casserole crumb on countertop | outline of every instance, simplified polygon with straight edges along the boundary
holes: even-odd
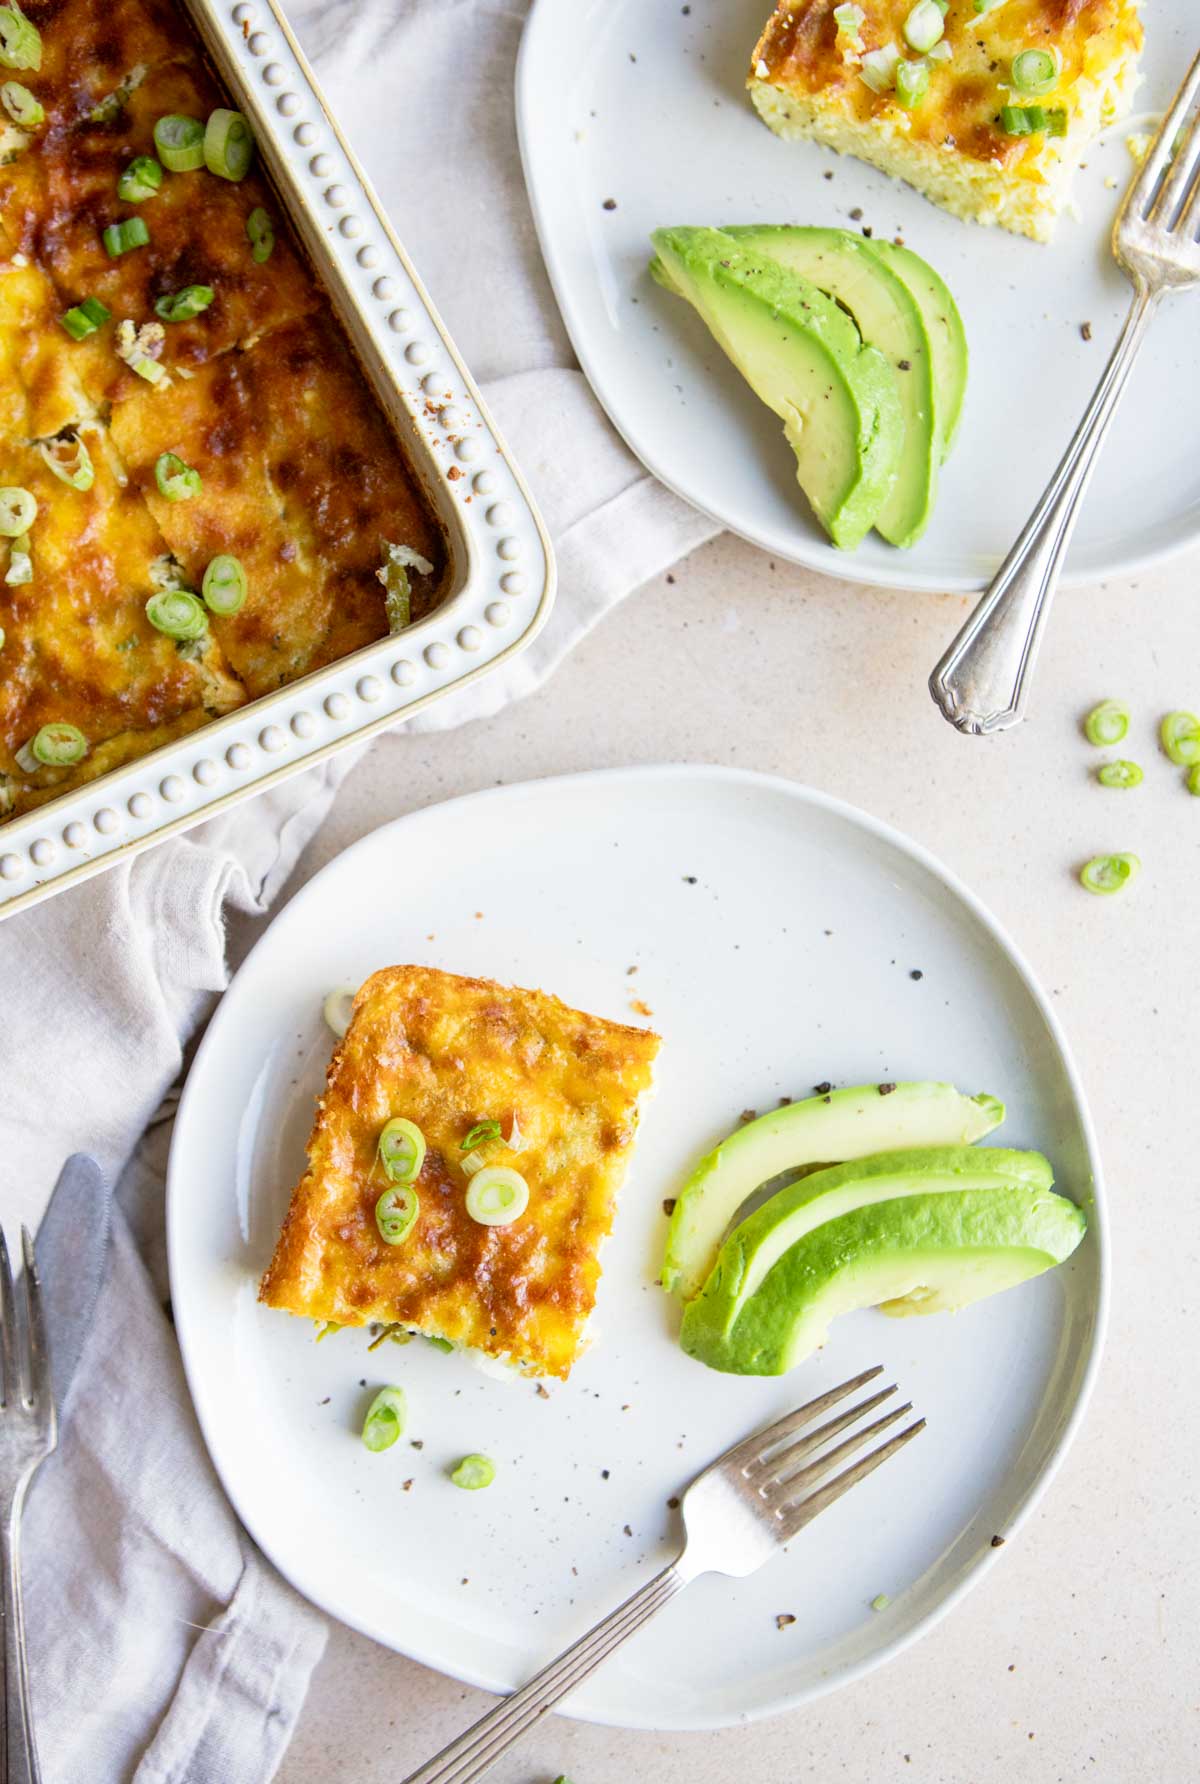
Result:
[[[443,534],[266,180],[256,166],[238,180],[208,170],[164,171],[147,197],[123,199],[117,185],[135,157],[158,158],[154,125],[166,115],[204,121],[225,104],[183,10],[162,0],[30,0],[23,12],[37,35],[40,64],[0,69],[32,98],[0,113],[0,490],[27,491],[37,505],[27,536],[0,540],[0,819],[17,814],[387,634],[390,617],[379,575],[383,541],[408,548],[412,619],[436,605],[448,562]],[[178,641],[150,624],[145,603],[165,587],[200,592],[206,566],[220,554],[239,560],[248,592],[237,612],[208,612],[202,637]],[[30,742],[46,724],[77,726],[88,753],[65,768],[32,759]],[[199,485],[183,499],[167,499],[155,470],[164,452],[199,474]],[[104,230],[136,218],[149,239],[113,256],[105,247]],[[160,322],[156,305],[196,287],[212,296],[194,312]],[[61,319],[89,300],[108,316],[78,340]],[[272,246],[264,258],[246,229],[253,212],[269,218]]]

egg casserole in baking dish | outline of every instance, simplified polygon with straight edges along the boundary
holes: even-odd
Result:
[[[0,12],[0,342],[0,821],[109,770],[397,629],[436,605],[448,562],[442,531],[263,175],[245,121],[225,104],[183,10],[165,0],[29,0],[24,10],[9,0]]]
[[[346,1034],[332,1059],[308,1148],[308,1167],[295,1192],[259,1298],[272,1307],[340,1326],[382,1325],[481,1353],[532,1375],[566,1376],[580,1353],[600,1277],[599,1252],[614,1219],[616,1198],[634,1145],[640,1096],[649,1089],[658,1036],[572,1009],[553,996],[418,966],[397,966],[374,973],[357,992]]]
[[[1097,132],[1126,113],[1135,84],[1143,34],[1136,0],[948,0],[856,0],[780,0],[754,52],[747,86],[763,121],[781,136],[814,139],[899,177],[958,217],[995,224],[1041,241],[1050,239],[1081,155]]]

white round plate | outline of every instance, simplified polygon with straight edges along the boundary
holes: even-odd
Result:
[[[937,592],[983,588],[1023,526],[1086,406],[1131,298],[1107,245],[1118,199],[1135,171],[1124,139],[1150,107],[1165,108],[1200,41],[1194,0],[1160,0],[1148,10],[1139,111],[1091,151],[1074,187],[1082,221],[1063,217],[1052,247],[954,219],[896,180],[813,144],[782,142],[758,118],[743,87],[749,59],[773,0],[585,0],[537,0],[524,34],[517,80],[517,112],[526,178],[546,265],[579,361],[616,427],[651,471],[692,503],[769,552],[844,579]],[[649,233],[659,226],[760,221],[871,228],[881,237],[900,236],[939,270],[960,303],[971,349],[971,374],[962,423],[932,524],[915,549],[897,552],[872,533],[852,555],[834,549],[808,512],[779,422],[752,393],[691,310],[648,279]],[[1200,300],[1192,293],[1167,304],[1152,328],[1084,507],[1068,559],[1067,576],[1076,581],[1135,571],[1200,538]]]
[[[929,1433],[826,1513],[778,1560],[743,1582],[708,1576],[691,1587],[573,1698],[572,1714],[622,1725],[685,1729],[728,1724],[788,1708],[877,1664],[929,1625],[994,1560],[993,1533],[1010,1535],[1053,1469],[1079,1417],[1099,1349],[1105,1299],[1104,1218],[1089,1117],[1054,1017],[1023,963],[972,897],[924,853],[867,816],[785,781],[707,768],[668,767],[592,774],[479,793],[387,824],[331,863],[283,910],[238,973],[201,1045],[178,1114],[169,1177],[169,1241],[174,1315],[199,1419],[225,1488],[251,1534],[299,1591],[348,1624],[447,1673],[494,1689],[511,1688],[673,1554],[679,1520],[667,1503],[704,1464],[755,1426],[880,1360],[928,1420]],[[332,1043],[320,1017],[326,991],[402,961],[549,989],[576,1005],[619,1020],[640,1021],[634,999],[650,1008],[664,1047],[604,1265],[594,1345],[564,1385],[497,1379],[420,1341],[368,1353],[366,1335],[343,1330],[317,1345],[311,1324],[260,1307],[254,1298],[295,1182]],[[816,1084],[929,1077],[1002,1095],[1011,1111],[998,1139],[1047,1151],[1063,1189],[1090,1209],[1090,1235],[1066,1267],[957,1315],[895,1322],[869,1310],[836,1323],[826,1349],[785,1379],[722,1377],[685,1356],[675,1343],[676,1310],[655,1284],[669,1198],[689,1163],[751,1106],[763,1110]],[[410,1431],[391,1452],[370,1455],[357,1435],[370,1394],[389,1380],[406,1388]],[[496,1459],[495,1485],[468,1495],[447,1481],[447,1465],[475,1450]]]

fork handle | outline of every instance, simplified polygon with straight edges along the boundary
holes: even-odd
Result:
[[[932,697],[946,719],[965,734],[986,735],[1012,728],[1024,717],[1028,687],[1059,572],[1094,465],[1158,299],[1140,284],[1124,327],[1082,421],[1038,505],[985,594],[936,667],[929,684]]]
[[[405,1780],[403,1784],[472,1784],[490,1770],[493,1764],[545,1714],[587,1678],[624,1641],[677,1594],[689,1582],[674,1563],[660,1572],[519,1690],[489,1711],[462,1735]]]
[[[28,1478],[19,1483],[12,1503],[0,1527],[0,1572],[3,1576],[3,1619],[1,1631],[4,1651],[3,1756],[6,1765],[0,1775],[7,1784],[42,1784],[34,1732],[27,1665],[20,1567],[20,1518]]]

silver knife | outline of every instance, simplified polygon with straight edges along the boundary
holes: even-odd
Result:
[[[70,1382],[92,1325],[106,1264],[111,1224],[111,1189],[97,1162],[86,1153],[73,1154],[64,1164],[37,1234],[35,1252],[42,1288],[55,1405],[61,1416]]]

